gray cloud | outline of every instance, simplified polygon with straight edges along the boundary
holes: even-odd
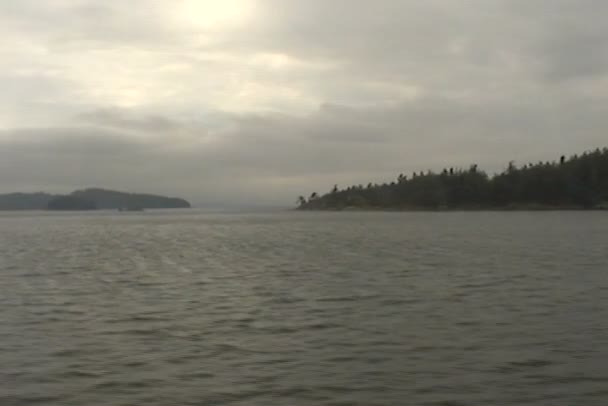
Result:
[[[509,160],[534,161],[605,145],[606,96],[602,90],[608,80],[608,29],[602,20],[608,6],[600,0],[477,0],[465,2],[384,0],[374,2],[353,0],[290,2],[276,0],[178,1],[134,4],[101,3],[88,0],[25,1],[0,3],[0,151],[0,192],[15,190],[66,190],[91,185],[181,195],[195,201],[239,201],[290,204],[297,194],[328,189],[333,185],[389,180],[399,173],[476,163],[496,172]]]

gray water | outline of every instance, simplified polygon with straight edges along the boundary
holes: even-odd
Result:
[[[186,211],[172,212],[66,214],[0,213],[0,405],[446,405],[608,405],[608,214],[602,213],[318,213],[210,214]]]

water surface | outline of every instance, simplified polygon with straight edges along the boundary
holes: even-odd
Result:
[[[0,213],[0,405],[335,405],[607,405],[608,398],[608,215],[599,212],[537,213],[317,213],[213,214],[191,211],[135,213]]]

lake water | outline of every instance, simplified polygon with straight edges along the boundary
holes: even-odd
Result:
[[[214,214],[191,211],[136,213],[0,213],[0,405],[345,405],[608,405],[608,212],[496,213],[318,213]]]

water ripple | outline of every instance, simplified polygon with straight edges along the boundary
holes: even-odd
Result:
[[[608,287],[605,272],[608,219],[603,213],[301,213],[234,215],[168,211],[135,216],[114,214],[0,216],[0,405],[151,405],[433,405],[453,406],[486,405],[608,405]]]

